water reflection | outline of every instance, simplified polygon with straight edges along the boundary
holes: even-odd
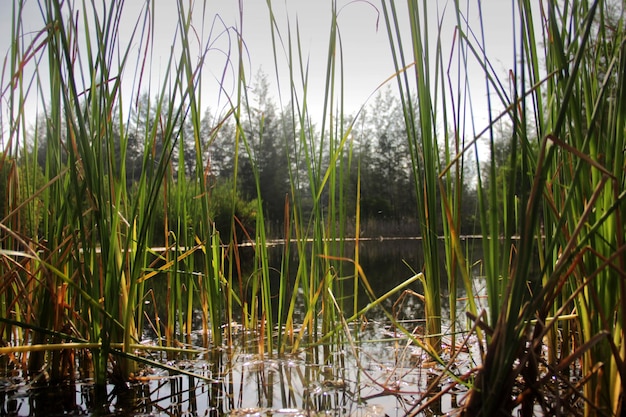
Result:
[[[415,238],[390,238],[359,241],[359,264],[363,271],[376,296],[381,296],[399,285],[417,272],[421,272],[423,267],[423,245],[421,239]],[[441,288],[442,305],[444,309],[449,310],[447,276],[444,244],[441,240],[439,265],[442,277]],[[482,247],[479,240],[471,239],[466,239],[464,251],[469,261],[482,259]],[[279,272],[282,260],[282,246],[278,245],[269,249],[271,268]],[[346,241],[344,245],[343,256],[347,259],[354,259],[354,241]],[[362,287],[357,292],[360,308],[364,307],[370,300]],[[345,261],[345,269],[339,275],[348,276],[354,272],[354,265]],[[457,296],[462,299],[466,295],[460,277],[457,281]],[[354,293],[354,289],[351,285],[352,279],[342,281],[346,293]],[[344,316],[349,316],[354,313],[351,303],[345,303]],[[290,261],[289,270],[296,271],[298,260],[294,255]],[[423,306],[416,306],[417,311],[410,312],[414,316],[423,317]],[[410,289],[423,294],[422,285],[417,284]],[[390,299],[384,307],[390,309],[394,301]],[[296,254],[295,248],[291,253]]]
[[[433,362],[425,352],[397,329],[389,325],[389,320],[382,310],[372,310],[359,321],[351,324],[352,340],[346,340],[331,353],[321,348],[304,348],[292,355],[270,356],[259,352],[257,335],[239,329],[233,350],[213,353],[207,352],[192,358],[168,358],[172,367],[186,370],[198,376],[174,375],[155,368],[143,367],[142,372],[126,389],[112,386],[107,387],[105,404],[97,405],[92,385],[87,382],[32,388],[19,379],[0,387],[0,416],[54,415],[113,416],[121,415],[142,416],[299,416],[319,414],[337,416],[403,416],[422,407],[424,415],[440,415],[455,408],[464,392],[449,378],[439,379],[444,366]],[[363,241],[360,246],[360,264],[375,293],[381,295],[396,287],[422,265],[420,240]],[[408,330],[419,336],[422,331],[423,303],[408,291],[398,302],[400,295],[387,301],[384,307],[404,323]],[[474,365],[468,351],[456,361],[455,374],[461,375]],[[280,266],[281,247],[271,250],[273,267]],[[370,301],[361,290],[357,294],[364,304]],[[444,309],[449,308],[445,292],[441,297]],[[464,298],[464,289],[459,286],[457,295]],[[344,316],[352,315],[349,302]],[[417,284],[411,291],[423,292]],[[444,352],[444,357],[450,358],[451,352]],[[354,251],[348,244],[345,252]],[[199,336],[194,342],[202,344]],[[464,309],[460,302],[457,308]]]
[[[237,344],[234,352],[204,353],[191,360],[181,359],[168,362],[170,366],[192,372],[198,376],[171,375],[161,370],[144,367],[137,379],[125,388],[108,386],[106,403],[98,406],[94,400],[93,385],[82,383],[43,387],[28,391],[26,386],[17,389],[0,391],[0,416],[54,416],[58,415],[109,416],[300,416],[319,415],[342,416],[403,416],[419,407],[424,407],[427,415],[439,415],[447,411],[456,403],[459,392],[448,389],[452,381],[448,378],[437,380],[442,371],[442,366],[434,363],[423,350],[392,329],[372,320],[352,329],[356,340],[354,344],[347,343],[324,358],[322,348],[304,349],[295,354],[274,357],[255,353],[244,344]],[[467,369],[470,365],[469,359],[464,366],[461,360],[458,365]],[[313,364],[311,358],[318,356],[323,359]],[[438,392],[444,392],[439,397],[432,397]]]

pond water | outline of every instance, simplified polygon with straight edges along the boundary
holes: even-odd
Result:
[[[6,369],[0,370],[0,416],[53,416],[60,415],[87,416],[325,416],[367,416],[442,415],[455,409],[466,390],[444,372],[444,365],[433,362],[428,354],[413,341],[393,327],[382,309],[374,309],[356,323],[351,323],[351,337],[346,339],[339,350],[330,352],[322,347],[300,349],[297,354],[269,355],[259,350],[256,334],[240,331],[232,349],[219,352],[199,351],[189,356],[169,359],[152,354],[149,358],[166,362],[171,368],[186,371],[184,375],[154,367],[143,366],[140,374],[124,388],[112,385],[108,387],[104,401],[98,399],[89,378],[54,386],[24,379],[21,374]],[[360,249],[361,265],[376,294],[385,293],[413,274],[407,264],[416,270],[421,268],[419,239],[362,242]],[[418,335],[423,329],[423,305],[418,298],[407,293],[401,308],[405,327]],[[454,374],[462,375],[476,365],[471,351],[445,349],[443,355],[444,360],[455,365]],[[470,244],[468,252],[475,259],[479,259],[479,249]],[[446,294],[442,294],[443,309],[449,309]],[[388,301],[385,307],[390,310],[399,295]],[[460,312],[465,308],[461,300],[456,307]],[[464,291],[459,287],[459,300],[463,299]],[[449,323],[444,320],[444,328],[449,329]],[[476,285],[480,285],[480,278],[476,276]],[[476,340],[466,345],[477,345]],[[411,289],[420,292],[417,285]]]

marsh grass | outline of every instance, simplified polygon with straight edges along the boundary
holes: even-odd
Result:
[[[126,186],[125,155],[131,135],[121,100],[122,75],[129,59],[129,49],[120,49],[116,41],[122,6],[114,3],[109,9],[85,8],[80,18],[67,19],[77,13],[73,5],[54,2],[41,2],[42,20],[48,23],[36,39],[45,39],[38,45],[50,65],[40,64],[40,58],[22,54],[21,3],[13,8],[14,40],[11,54],[13,65],[9,125],[25,123],[26,115],[14,112],[28,93],[16,86],[34,83],[35,89],[27,91],[45,100],[44,115],[30,142],[12,128],[7,139],[20,154],[31,155],[30,150],[45,142],[44,176],[50,181],[34,194],[46,210],[40,234],[25,235],[18,246],[4,240],[14,248],[17,259],[26,259],[28,269],[6,268],[5,274],[16,282],[28,284],[13,287],[14,291],[3,291],[3,296],[14,293],[16,301],[9,304],[5,317],[32,330],[23,335],[13,332],[23,327],[8,326],[7,339],[15,343],[57,343],[69,335],[92,346],[92,364],[96,385],[106,384],[110,353],[115,353],[115,371],[122,381],[134,372],[136,363],[131,346],[139,342],[138,325],[142,321],[145,274],[151,260],[149,248],[154,240],[154,213],[159,200],[169,203],[168,186],[172,184],[172,160],[187,107],[189,89],[178,82],[171,86],[172,95],[165,101],[168,85],[164,84],[154,107],[159,119],[141,129],[144,144],[143,167],[133,198]],[[188,324],[192,299],[187,300],[188,310],[184,311],[181,286],[193,287],[179,272],[184,269],[178,262],[181,247],[192,247],[193,239],[180,224],[165,235],[165,242],[175,248],[174,262],[167,272],[169,309],[164,330],[166,345],[173,345],[173,326]],[[44,353],[37,351],[29,356],[29,369],[37,373],[45,364]],[[186,66],[184,54],[178,63],[170,61],[167,72],[175,79],[185,79],[180,72]],[[33,65],[33,78],[24,80],[21,70],[27,64]],[[19,220],[13,204],[5,217],[9,222]],[[175,203],[179,212],[186,214],[185,201],[181,195]],[[138,19],[134,34],[143,38],[146,34]],[[31,163],[31,175],[36,175],[39,167]],[[142,18],[150,19],[149,8],[145,8]],[[26,317],[21,313],[22,305],[30,311]],[[62,365],[53,358],[52,370]],[[39,81],[45,75],[50,81],[45,84]],[[189,30],[182,20],[180,31]],[[23,233],[22,229],[13,226],[15,233]],[[169,231],[167,214],[164,229]],[[184,193],[185,183],[181,179],[180,186]],[[15,97],[13,92],[20,90],[22,95]],[[170,250],[164,254],[167,265]]]
[[[510,137],[510,176],[499,189],[479,185],[482,219],[484,247],[490,314],[485,358],[465,408],[467,415],[509,413],[519,405],[522,415],[531,415],[538,406],[546,413],[577,413],[575,404],[552,399],[542,367],[547,366],[547,373],[567,384],[572,371],[565,371],[574,361],[582,359],[583,407],[586,414],[616,415],[621,407],[624,353],[616,347],[623,341],[623,279],[623,226],[621,218],[623,180],[623,122],[619,116],[623,55],[622,14],[611,10],[605,2],[569,2],[545,5],[541,15],[527,2],[520,2],[511,9],[517,25],[513,49],[517,58],[509,76],[510,91],[506,91],[492,69],[484,40],[475,36],[468,28],[458,33],[470,56],[484,69],[488,87],[501,102],[504,112],[513,127]],[[496,182],[496,165],[493,157],[490,164],[480,164],[491,184]],[[494,156],[494,120],[485,132]],[[548,340],[548,359],[541,355],[544,337]],[[542,269],[537,277],[531,272],[537,258]],[[503,195],[502,206],[498,202],[498,194]],[[560,333],[561,343],[555,343]]]
[[[194,307],[200,311],[202,348],[215,352],[232,350],[234,334],[242,328],[256,334],[254,349],[260,359],[306,350],[307,360],[341,368],[337,350],[358,350],[361,329],[355,324],[373,308],[421,283],[426,324],[423,336],[390,312],[385,316],[406,340],[430,355],[440,372],[409,414],[415,414],[455,386],[466,386],[470,393],[459,406],[466,415],[532,414],[536,409],[555,414],[617,415],[623,407],[625,298],[624,231],[624,75],[626,71],[622,13],[607,2],[547,2],[540,10],[526,1],[512,2],[513,62],[505,77],[494,71],[481,17],[476,28],[459,2],[432,21],[431,2],[408,1],[406,11],[393,1],[379,4],[396,72],[392,75],[402,106],[417,205],[405,209],[420,220],[424,266],[386,294],[375,294],[360,264],[361,167],[353,134],[361,112],[351,119],[344,110],[343,46],[338,21],[338,3],[332,0],[324,81],[324,102],[319,126],[310,122],[309,71],[298,25],[284,24],[267,1],[279,99],[286,116],[280,119],[290,190],[284,198],[284,247],[278,272],[269,266],[269,224],[265,215],[257,146],[268,134],[270,120],[256,110],[249,95],[245,41],[237,31],[229,31],[235,51],[223,51],[236,75],[235,89],[227,95],[228,108],[207,131],[202,114],[202,66],[213,40],[197,40],[197,27],[204,27],[206,15],[197,16],[180,0],[172,53],[164,68],[163,83],[125,96],[126,74],[136,74],[135,85],[144,85],[150,77],[155,2],[146,2],[136,20],[130,43],[117,39],[124,5],[113,2],[109,7],[41,0],[41,31],[26,37],[22,2],[12,4],[12,43],[2,71],[2,140],[6,147],[0,159],[2,206],[0,225],[0,339],[14,347],[6,358],[13,366],[36,374],[45,369],[55,381],[91,371],[99,388],[112,380],[122,384],[136,374],[138,364],[159,365],[139,352],[147,322],[165,356],[192,354]],[[487,305],[482,312],[460,235],[469,165],[475,167]],[[232,190],[222,196],[204,156],[230,126],[234,152]],[[476,63],[484,75],[490,119],[483,131],[468,133],[473,111],[467,68]],[[253,231],[239,216],[238,176],[245,162],[249,163],[255,187]],[[478,340],[477,367],[461,374],[452,364],[473,340]],[[507,123],[508,155],[503,169],[496,159],[500,123]],[[43,113],[30,131],[24,103],[39,100]],[[128,185],[128,160],[140,148],[141,169],[134,184]],[[457,316],[458,282],[466,289],[468,326]],[[443,45],[445,13],[451,13],[456,23],[453,45]],[[241,236],[252,244],[252,272],[242,270]],[[215,209],[218,199],[227,206],[228,228],[218,230]],[[165,306],[157,305],[154,281],[165,281]],[[442,317],[441,295],[449,296],[450,317]],[[486,141],[490,159],[478,154],[479,141]],[[439,270],[441,236],[446,270]],[[356,231],[354,245],[346,245],[349,231]],[[166,250],[156,253],[154,242],[162,243]],[[288,78],[278,63],[286,59]],[[140,44],[138,56],[129,45]],[[356,189],[349,187],[356,171]],[[297,257],[295,271],[288,261]]]
[[[38,346],[72,341],[91,351],[91,360],[80,367],[92,368],[97,386],[104,386],[109,378],[122,382],[136,373],[136,364],[146,361],[133,353],[145,330],[151,330],[167,354],[192,340],[193,307],[200,305],[204,348],[232,345],[232,325],[238,317],[245,328],[260,332],[259,354],[272,354],[313,345],[327,334],[322,357],[330,357],[332,347],[343,343],[334,302],[359,304],[357,298],[343,292],[343,282],[356,276],[354,286],[364,285],[356,272],[359,265],[345,262],[344,243],[350,214],[345,209],[347,174],[351,168],[350,127],[344,122],[342,106],[334,107],[341,61],[335,54],[338,45],[336,18],[330,26],[326,87],[327,100],[321,130],[317,131],[309,121],[306,94],[300,98],[294,89],[291,124],[281,127],[294,152],[283,156],[291,165],[292,193],[285,198],[285,238],[294,242],[299,262],[297,271],[288,271],[287,251],[276,298],[271,281],[266,228],[255,147],[246,121],[256,118],[248,96],[244,41],[236,32],[232,34],[238,57],[227,63],[238,70],[235,94],[228,97],[230,107],[206,137],[200,97],[196,92],[202,82],[199,62],[191,58],[196,47],[190,10],[180,1],[173,53],[165,64],[163,85],[150,85],[147,94],[139,90],[129,97],[121,93],[126,84],[124,73],[136,74],[134,81],[139,86],[151,76],[143,70],[150,66],[155,5],[147,2],[136,20],[130,41],[122,44],[117,37],[124,10],[119,2],[108,7],[41,1],[40,6],[43,28],[29,45],[21,25],[24,18],[21,2],[13,6],[13,44],[2,81],[10,128],[3,138],[9,152],[3,154],[2,167],[8,173],[4,194],[9,197],[2,219],[3,238],[2,336],[12,344]],[[212,216],[214,186],[210,167],[203,158],[223,127],[232,121],[235,150],[230,234],[221,235]],[[243,159],[250,161],[257,192],[254,232],[246,235],[253,243],[253,270],[249,277],[242,276],[237,230],[245,227],[237,217],[237,173]],[[72,373],[56,353],[34,348],[21,353],[31,372],[39,372],[52,360],[53,380]],[[21,112],[26,99],[43,101],[43,112],[30,136],[25,134],[28,115]],[[294,70],[304,65],[299,39],[281,33],[298,51],[290,65]],[[155,306],[154,280],[165,281],[164,305]],[[305,305],[304,322],[294,324],[296,305]],[[41,207],[46,208],[40,230],[31,230]],[[140,159],[141,171],[128,173],[128,160]],[[256,139],[263,141],[265,119],[261,115]],[[164,251],[153,251],[154,242],[162,242]],[[138,56],[130,47],[135,41],[140,45]],[[304,209],[303,201],[311,202],[312,210]],[[35,161],[43,160],[41,175]],[[18,175],[18,159],[25,175]],[[269,21],[277,35],[276,21]],[[136,182],[128,183],[129,173]]]
[[[461,204],[457,190],[459,175],[477,141],[486,138],[491,160],[476,159],[480,216],[489,313],[478,319],[474,305],[467,306],[478,335],[482,328],[486,335],[483,360],[463,410],[468,415],[508,415],[518,406],[522,415],[533,415],[537,406],[547,413],[577,413],[580,406],[589,414],[617,414],[621,408],[624,352],[619,349],[623,340],[623,225],[621,220],[623,179],[623,125],[621,107],[623,48],[621,8],[604,2],[567,2],[542,6],[540,11],[528,2],[514,2],[512,6],[515,61],[506,79],[493,71],[479,3],[479,25],[473,28],[467,19],[466,9],[457,3],[454,8],[457,22],[455,42],[449,60],[444,60],[441,42],[428,42],[428,3],[409,2],[410,45],[403,45],[399,33],[402,23],[392,3],[383,3],[405,114],[409,140],[414,143],[413,168],[417,179],[418,213],[427,243],[429,230],[438,230],[432,213],[439,209],[446,215],[444,228],[449,284],[459,270],[469,292],[473,292],[464,274],[468,265],[457,247],[458,225],[455,215]],[[505,110],[496,117],[492,116],[487,127],[464,144],[466,114],[472,115],[471,94],[465,69],[476,63],[484,71],[490,116],[497,107]],[[582,359],[582,396],[571,403],[550,395],[546,378],[555,377],[568,385],[573,363]],[[426,313],[437,318],[439,290],[429,293],[439,282],[436,273],[428,269],[428,257],[437,253],[425,244],[425,302],[432,307]],[[496,155],[497,127],[505,118],[512,127],[508,139],[507,177],[502,181]],[[443,121],[450,134],[436,131],[435,121]],[[540,351],[545,337],[549,351],[546,359]],[[406,92],[415,84],[418,94],[415,100]],[[433,321],[428,332],[441,333]],[[538,259],[541,269],[538,275],[533,270]],[[438,159],[439,148],[445,149],[443,160]],[[455,84],[449,74],[460,73]],[[435,194],[438,184],[441,207]],[[540,369],[547,368],[547,377]]]

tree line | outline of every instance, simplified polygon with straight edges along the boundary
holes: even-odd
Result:
[[[420,236],[420,226],[414,215],[416,200],[411,154],[408,148],[404,112],[401,102],[389,89],[380,92],[355,116],[342,118],[342,126],[336,126],[335,143],[328,143],[329,135],[312,122],[303,125],[296,120],[290,104],[281,109],[271,98],[268,78],[261,74],[257,78],[246,97],[246,110],[238,119],[228,112],[220,115],[208,109],[203,114],[199,138],[195,137],[188,118],[177,128],[178,143],[170,161],[173,181],[161,200],[179,198],[182,192],[191,200],[204,191],[211,194],[211,216],[223,237],[235,231],[241,241],[254,229],[258,198],[262,204],[268,237],[284,238],[286,200],[297,200],[305,215],[313,203],[310,193],[305,191],[319,174],[311,175],[311,171],[323,171],[331,164],[336,164],[336,177],[348,223],[345,227],[348,236],[355,232],[353,223],[357,209],[360,213],[360,234],[364,237],[397,236]],[[142,171],[151,169],[161,153],[158,140],[147,146],[145,139],[151,129],[158,129],[160,114],[154,98],[143,95],[128,120],[127,127],[115,126],[116,149],[103,149],[103,153],[114,152],[116,164],[111,170],[124,169],[127,190],[131,196]],[[17,166],[30,159],[39,163],[39,178],[31,180],[21,193],[34,193],[36,187],[44,184],[47,142],[45,131],[36,132],[36,126],[32,136],[38,138],[18,161]],[[476,234],[477,227],[475,179],[472,172],[465,172],[462,192],[465,206],[461,233]],[[162,200],[156,209],[155,229],[164,227],[163,217],[179,218],[174,205]],[[45,209],[37,198],[33,198],[28,213],[28,231],[33,233],[44,213],[34,214]],[[16,169],[3,155],[1,192],[5,196],[10,171]],[[197,189],[198,185],[179,187],[180,178],[192,178],[201,175],[206,179],[205,190]],[[318,152],[312,148],[322,149],[329,146],[341,147],[340,157],[332,159],[329,151]],[[17,203],[10,206],[7,199],[1,208],[0,218],[4,218]],[[499,155],[502,177],[506,179],[506,155]],[[194,218],[178,220],[188,223],[185,227],[194,227]],[[167,230],[155,230],[155,236],[162,236]],[[508,152],[503,145],[501,152]]]

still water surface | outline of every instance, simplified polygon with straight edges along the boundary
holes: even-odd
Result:
[[[123,390],[109,386],[105,404],[98,404],[94,396],[93,385],[87,380],[56,386],[36,386],[13,374],[0,379],[0,416],[53,416],[57,415],[94,416],[126,415],[131,416],[270,416],[404,416],[425,408],[417,415],[441,415],[454,409],[464,394],[463,386],[451,384],[452,379],[443,372],[444,366],[433,362],[422,349],[393,327],[382,309],[371,311],[357,323],[351,323],[352,335],[337,352],[328,352],[320,348],[302,349],[297,354],[271,356],[259,351],[256,335],[240,331],[233,350],[214,353],[203,352],[187,357],[168,361],[168,365],[200,376],[177,375],[160,369],[145,367],[137,380]],[[415,239],[360,242],[360,264],[375,293],[380,296],[395,287],[421,269],[421,242]],[[405,294],[401,313],[407,329],[419,334],[423,326],[423,305],[417,297]],[[454,361],[454,374],[461,375],[475,365],[470,352],[460,352]],[[467,251],[470,259],[480,259],[479,247],[469,241]],[[457,310],[463,312],[465,291],[459,286]],[[440,395],[423,395],[431,384],[440,391]],[[399,295],[387,301],[385,308],[390,312]],[[444,292],[441,299],[445,310],[449,311],[448,297]],[[448,361],[453,353],[446,349],[442,357]],[[448,321],[444,320],[444,334],[450,327]],[[476,276],[474,285],[481,286],[480,277]],[[411,290],[421,292],[418,284]],[[479,275],[478,265],[474,272]]]

